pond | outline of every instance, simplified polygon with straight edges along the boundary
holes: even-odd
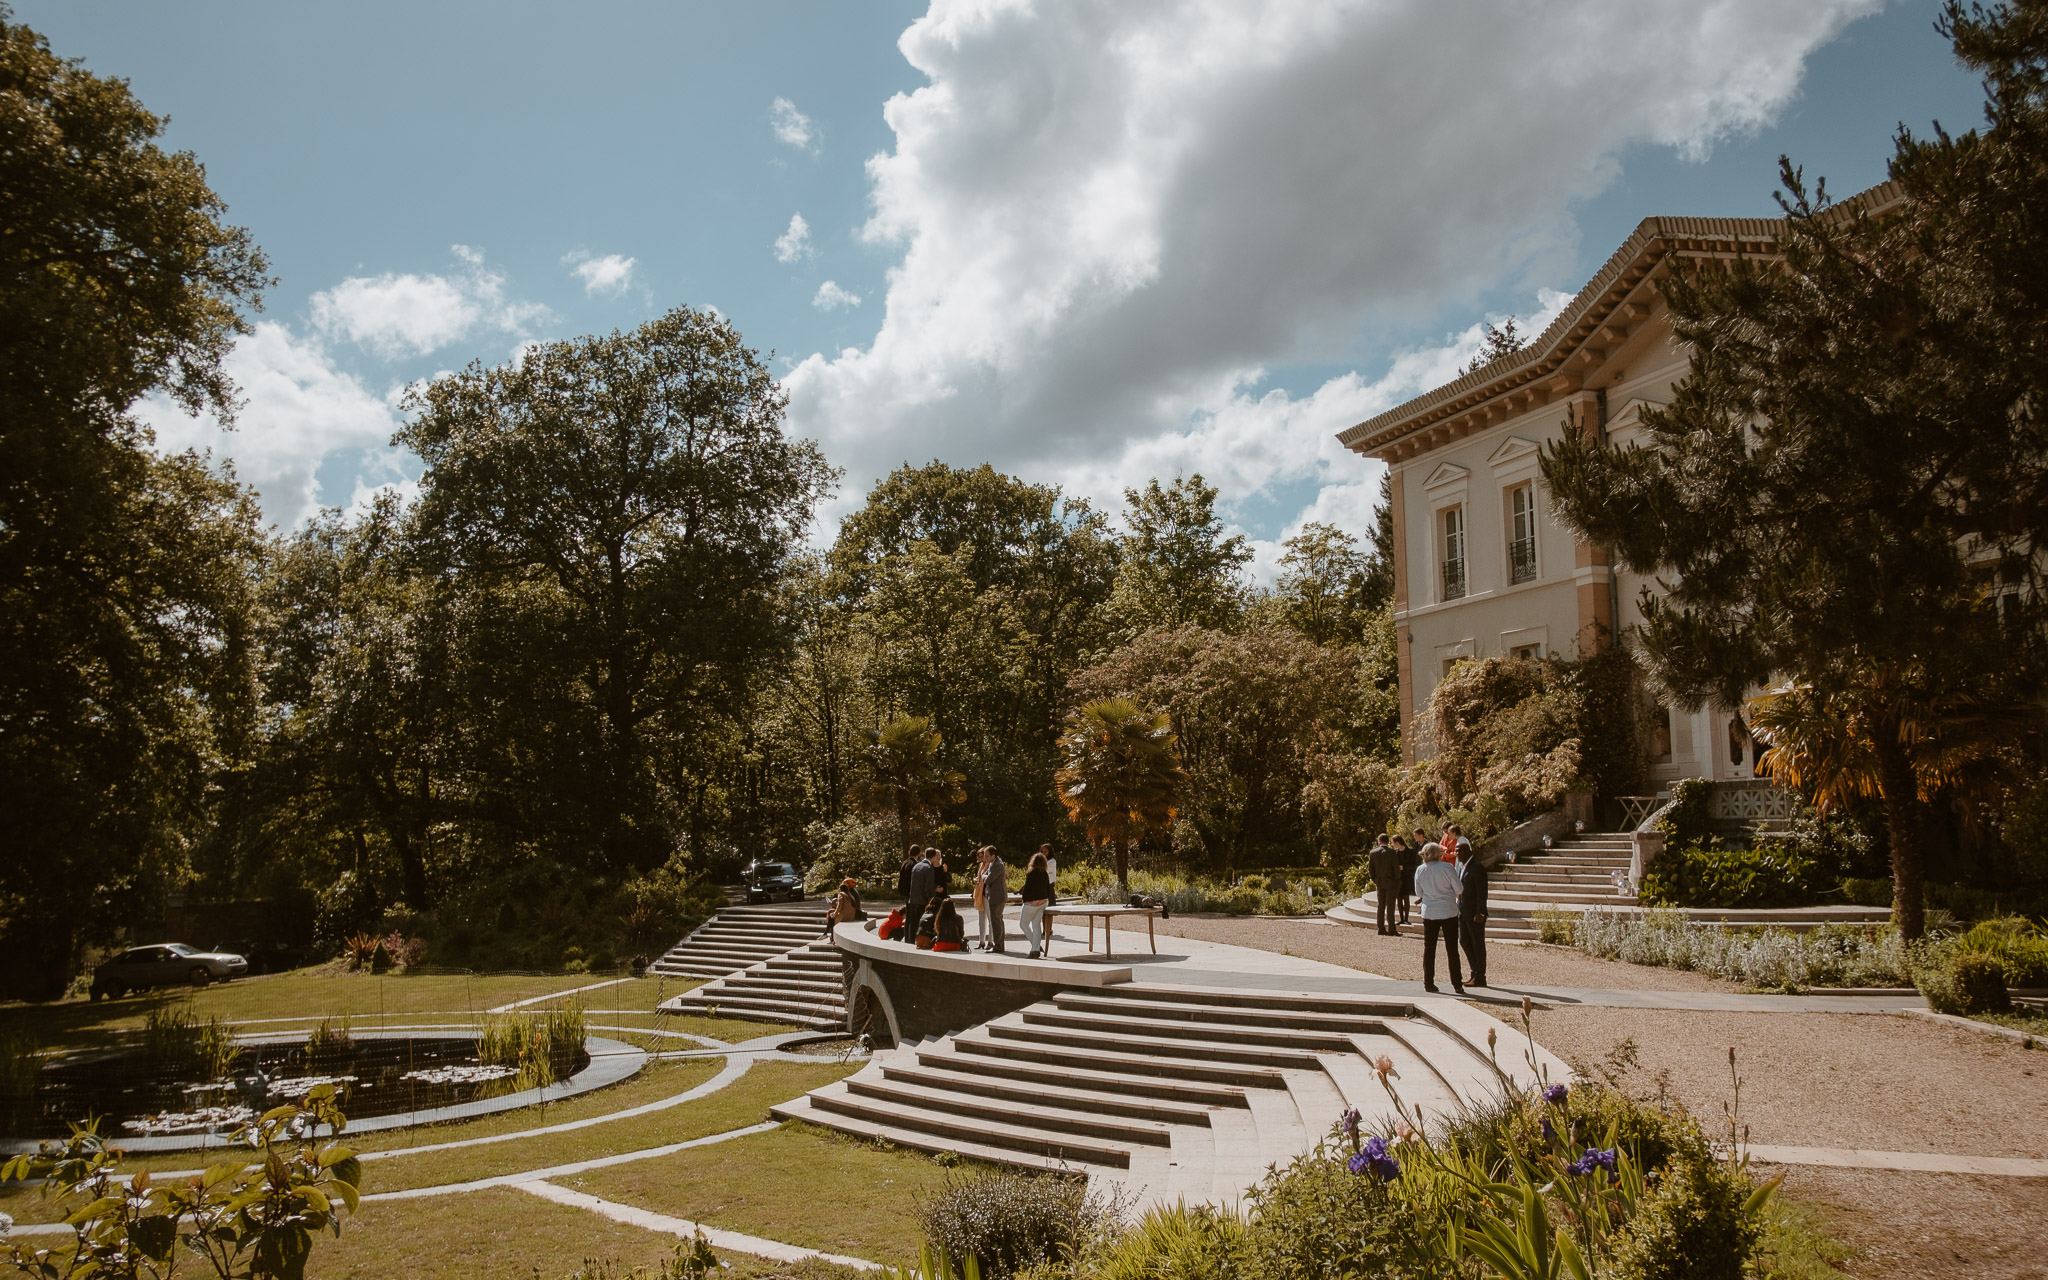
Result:
[[[19,1139],[62,1137],[70,1122],[89,1116],[102,1116],[101,1132],[114,1140],[228,1133],[268,1109],[299,1100],[320,1083],[338,1085],[343,1111],[351,1121],[418,1112],[499,1096],[568,1078],[589,1063],[581,1046],[526,1068],[481,1061],[474,1037],[361,1036],[312,1048],[305,1042],[245,1043],[234,1049],[224,1072],[172,1068],[140,1049],[75,1055],[44,1065],[32,1096],[0,1099],[4,1136]]]

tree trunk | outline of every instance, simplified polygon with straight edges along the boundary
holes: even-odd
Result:
[[[1923,844],[1925,837],[1917,780],[1903,745],[1898,741],[1896,730],[1888,727],[1876,729],[1872,736],[1889,835],[1894,885],[1893,922],[1907,942],[1920,938],[1924,931],[1923,894]]]
[[[1127,897],[1130,893],[1128,880],[1129,858],[1129,841],[1120,833],[1114,844],[1114,860],[1118,884],[1121,893]]]

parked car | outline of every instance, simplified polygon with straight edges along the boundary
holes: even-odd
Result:
[[[134,947],[96,966],[90,989],[92,999],[118,998],[130,992],[160,986],[183,985],[202,986],[243,976],[248,972],[248,961],[239,954],[201,951],[181,942]]]
[[[742,878],[745,889],[745,899],[748,903],[803,900],[805,896],[802,878],[790,863],[753,863],[743,873]]]

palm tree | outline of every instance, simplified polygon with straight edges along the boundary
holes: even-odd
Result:
[[[1777,784],[1804,791],[1822,814],[1862,798],[1883,800],[1891,828],[1895,923],[1909,940],[1924,931],[1919,808],[1944,788],[1973,802],[1998,793],[2015,779],[2016,748],[2040,731],[2041,713],[2031,702],[1967,692],[1932,693],[1899,672],[1866,667],[1838,687],[1823,690],[1810,683],[1789,682],[1747,701],[1744,714],[1751,732],[1768,747],[1758,762]]]
[[[904,716],[866,732],[867,744],[864,754],[868,774],[856,784],[854,802],[869,813],[894,813],[898,820],[907,857],[911,841],[911,820],[935,809],[964,802],[963,773],[946,767],[941,757],[942,737],[925,717]]]
[[[1084,824],[1092,844],[1111,844],[1119,887],[1128,894],[1129,844],[1146,831],[1169,829],[1175,818],[1174,796],[1187,777],[1180,766],[1175,735],[1166,712],[1144,712],[1126,697],[1093,701],[1070,713],[1060,743],[1064,763],[1055,774],[1056,791],[1071,820]]]

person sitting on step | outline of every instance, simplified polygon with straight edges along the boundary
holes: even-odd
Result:
[[[965,951],[965,930],[964,921],[953,899],[949,896],[940,899],[939,904],[933,914],[931,951]]]

